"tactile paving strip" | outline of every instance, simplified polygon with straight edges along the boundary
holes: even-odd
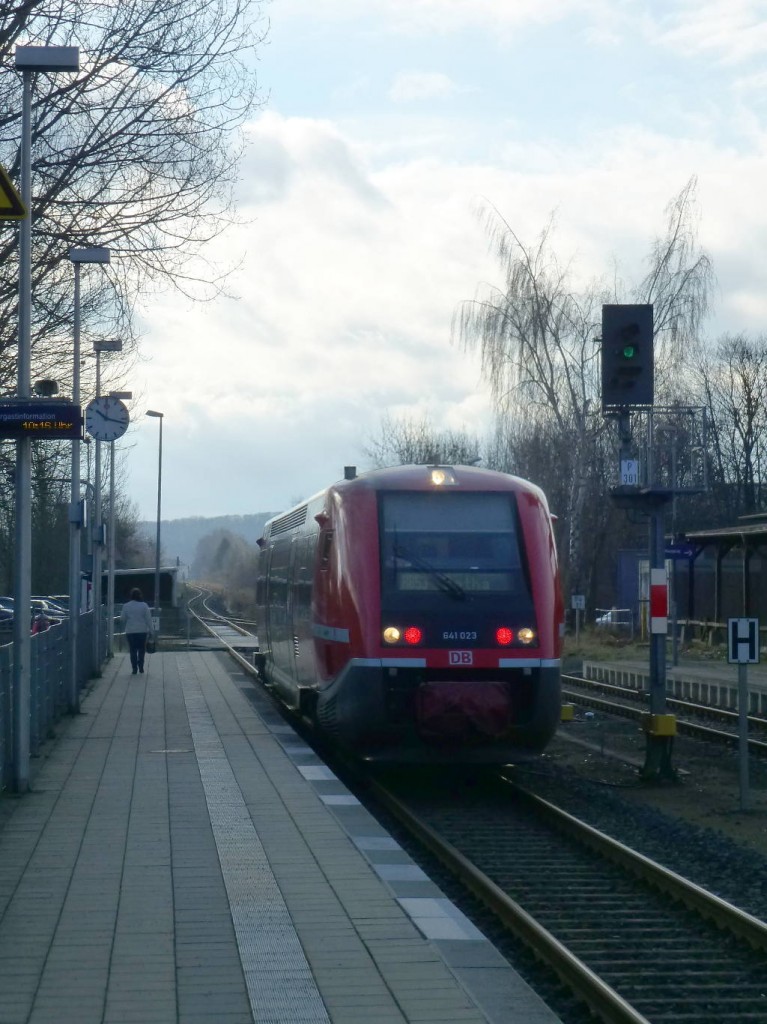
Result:
[[[330,1020],[278,886],[198,684],[195,680],[184,680],[182,684],[185,703],[228,898],[254,1020],[271,1024],[330,1024]]]

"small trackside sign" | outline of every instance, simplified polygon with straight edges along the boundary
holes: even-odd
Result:
[[[759,662],[759,620],[755,618],[730,618],[728,622],[728,663],[754,664]]]
[[[470,650],[450,650],[448,653],[450,665],[473,665],[473,652]]]
[[[658,569],[654,568],[650,572],[650,633],[655,634],[663,634],[668,632],[668,589],[666,572],[665,568]]]

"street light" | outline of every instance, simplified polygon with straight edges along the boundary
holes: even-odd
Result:
[[[80,499],[80,439],[72,441],[71,464],[71,484],[69,522],[70,533],[69,594],[70,677],[69,698],[69,708],[72,713],[79,713],[78,645],[81,586],[81,548],[80,531],[83,525],[82,506]],[[80,277],[82,264],[108,264],[110,260],[110,249],[103,247],[73,248],[69,250],[68,257],[74,268],[73,378],[72,399],[75,405],[80,406],[80,350],[81,320]]]
[[[111,659],[114,653],[114,619],[115,563],[115,440],[110,442],[110,488],[109,511],[108,542],[107,619],[107,656]],[[133,396],[131,391],[110,391],[110,397],[120,400],[131,400]]]
[[[13,788],[21,794],[29,788],[31,672],[31,648],[28,612],[31,605],[31,440],[28,436],[17,441],[15,500],[16,509],[14,583],[16,606],[22,613],[14,616],[13,643]],[[17,375],[17,394],[19,398],[29,398],[31,390],[31,233],[32,219],[31,170],[31,146],[32,80],[35,72],[76,72],[79,68],[79,51],[77,47],[17,46],[15,52],[15,68],[22,73],[21,168],[21,197],[28,214],[20,221],[19,244],[18,362]]]
[[[92,595],[94,615],[93,650],[93,658],[94,674],[101,676],[101,616],[102,594],[102,550],[104,542],[101,507],[102,501],[101,474],[101,439],[96,436],[94,459],[95,468],[94,479],[95,484],[94,497],[94,520],[92,532]],[[96,400],[101,397],[101,352],[106,351],[122,351],[122,339],[116,339],[102,339],[94,342],[94,350],[96,358]]]
[[[159,419],[158,477],[157,498],[157,511],[156,534],[154,593],[154,599],[153,603],[156,620],[155,625],[155,633],[159,635],[160,597],[160,554],[161,532],[161,500],[162,478],[162,438],[164,413],[147,409],[146,415]]]

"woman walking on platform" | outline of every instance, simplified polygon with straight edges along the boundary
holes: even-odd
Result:
[[[132,669],[132,674],[144,673],[144,663],[147,640],[153,629],[152,617],[148,604],[143,600],[141,591],[137,588],[133,588],[130,593],[130,600],[123,605],[120,618],[122,626],[128,642]]]

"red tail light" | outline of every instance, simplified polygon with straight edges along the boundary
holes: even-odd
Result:
[[[507,627],[501,627],[496,630],[496,642],[501,646],[508,646],[513,642],[514,636],[513,631]]]
[[[412,626],[405,629],[403,636],[406,643],[410,645],[417,645],[422,641],[423,635],[422,630],[416,626]]]

